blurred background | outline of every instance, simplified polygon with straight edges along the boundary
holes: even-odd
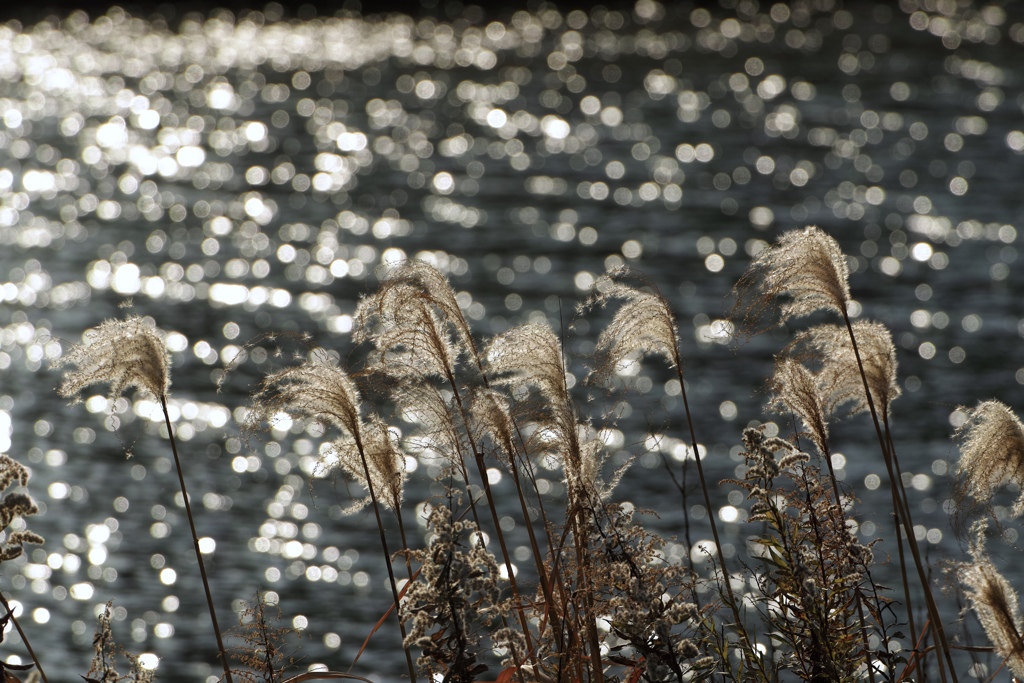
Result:
[[[765,379],[789,329],[739,344],[727,321],[730,288],[754,255],[783,231],[815,223],[836,237],[851,259],[851,289],[864,317],[887,323],[898,346],[903,397],[894,404],[893,426],[921,537],[940,583],[943,563],[966,555],[949,522],[957,406],[994,397],[1021,408],[1024,281],[1017,267],[1024,135],[1022,5],[948,0],[676,3],[530,4],[484,7],[458,2],[228,5],[51,3],[0,10],[0,449],[32,467],[30,489],[43,511],[28,524],[48,541],[0,568],[0,589],[21,606],[21,619],[52,680],[73,680],[88,668],[96,611],[113,599],[115,637],[169,682],[217,677],[216,655],[160,414],[132,396],[112,404],[99,387],[75,408],[56,396],[53,360],[127,300],[164,330],[173,356],[172,405],[200,533],[216,542],[208,556],[223,625],[259,590],[270,590],[285,623],[301,632],[300,666],[345,670],[390,600],[371,516],[342,517],[355,492],[340,478],[311,479],[322,437],[299,426],[247,441],[237,427],[253,383],[281,362],[258,344],[217,394],[225,366],[251,338],[273,331],[300,332],[358,364],[349,334],[355,307],[383,263],[419,258],[447,273],[481,339],[525,321],[546,321],[563,333],[578,377],[606,312],[568,326],[594,280],[609,267],[627,264],[644,272],[668,296],[679,318],[690,395],[708,473],[716,481],[734,475],[745,425],[780,418],[763,413]],[[663,461],[678,466],[685,455],[678,384],[658,362],[644,362],[626,380],[609,441],[619,458],[640,454],[617,495],[660,512],[650,525],[667,536],[681,535],[682,505],[689,507],[697,538],[707,534],[707,510],[669,485]],[[838,472],[861,500],[856,516],[863,539],[892,538],[884,471],[871,428],[861,416],[835,429]],[[393,622],[378,632],[354,673],[394,681],[404,668]],[[742,496],[725,485],[719,493],[727,553],[745,557]],[[1009,521],[991,551],[1009,564],[1017,551],[1017,525]],[[979,634],[972,616],[962,626],[951,594],[947,627],[967,642]],[[431,494],[426,466],[412,474],[409,509]],[[876,551],[882,583],[898,583],[885,541]],[[6,661],[26,661],[16,633],[2,644]]]

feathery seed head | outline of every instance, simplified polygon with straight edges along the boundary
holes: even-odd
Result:
[[[820,452],[827,453],[828,425],[831,415],[825,405],[817,379],[813,373],[794,358],[784,356],[777,359],[773,376],[769,383],[773,396],[767,408],[775,410],[789,410],[801,420]]]
[[[356,327],[353,339],[358,343],[370,341],[378,351],[375,361],[380,368],[393,376],[413,378],[428,376],[445,377],[455,367],[461,348],[452,343],[451,335],[437,311],[418,289],[405,283],[393,283],[360,301],[355,314]]]
[[[756,256],[733,290],[737,297],[732,316],[740,321],[740,327],[750,336],[797,317],[805,316],[820,310],[829,310],[843,314],[850,299],[848,280],[849,274],[846,259],[834,238],[814,226],[809,226],[803,230],[783,233],[775,244]],[[778,306],[779,314],[777,322],[768,319],[774,300],[782,295],[789,298]]]
[[[330,425],[352,436],[357,435],[361,426],[360,409],[360,396],[355,384],[344,370],[331,363],[329,354],[322,350],[315,350],[308,361],[300,365],[284,369],[266,376],[252,396],[252,408],[246,425],[249,430],[258,429],[262,424],[272,422],[274,416],[281,412],[314,420],[326,426]]]
[[[597,341],[595,354],[597,361],[588,381],[600,381],[609,377],[622,365],[633,362],[635,356],[651,354],[661,356],[672,366],[679,364],[677,331],[675,319],[665,298],[645,279],[625,268],[618,268],[599,278],[594,287],[595,295],[580,308],[581,313],[596,306],[604,306],[618,298],[624,302],[614,316],[611,323],[600,335]],[[630,279],[637,280],[640,287],[635,287],[623,281]]]
[[[818,368],[816,376],[826,415],[833,415],[841,405],[852,401],[851,415],[869,411],[869,406],[864,390],[864,384],[847,328],[839,325],[823,324],[798,334],[787,349],[787,355],[806,360]],[[851,324],[857,342],[861,360],[873,402],[881,415],[887,415],[891,404],[901,393],[897,380],[896,352],[888,328],[879,322],[858,321]]]
[[[393,286],[406,285],[413,287],[427,301],[437,309],[445,322],[452,325],[461,341],[468,348],[472,348],[474,344],[470,327],[464,316],[456,295],[446,277],[435,268],[424,262],[416,260],[408,260],[392,266],[381,282],[381,289],[385,290]]]
[[[407,384],[394,394],[394,399],[403,420],[418,425],[419,431],[409,437],[418,449],[428,449],[438,452],[453,461],[461,462],[462,436],[453,417],[451,394],[440,390],[432,383]]]
[[[493,377],[496,384],[508,386],[513,389],[520,388],[534,388],[552,403],[563,403],[567,400],[561,344],[551,329],[545,325],[527,324],[509,330],[493,337],[485,353],[489,374]]]
[[[982,503],[989,502],[997,488],[1008,483],[1024,484],[1024,425],[1007,405],[995,400],[980,402],[974,409],[961,408],[968,417],[955,434],[961,443],[961,455],[957,470],[963,490]],[[1024,493],[1021,492],[1010,513],[1016,517],[1024,513]]]
[[[996,651],[1006,662],[1007,667],[1018,677],[1024,677],[1024,640],[1022,636],[1024,626],[1019,607],[1018,596],[1009,583],[993,565],[984,548],[984,523],[978,523],[974,527],[975,538],[970,547],[972,562],[959,564],[958,579],[967,587],[967,597],[980,622]]]
[[[372,416],[363,427],[359,444],[349,436],[342,437],[333,446],[338,466],[355,481],[369,491],[371,484],[378,499],[385,507],[396,511],[401,508],[407,474],[404,455],[396,442],[395,436],[384,422],[378,416]],[[345,512],[350,513],[365,507],[371,500],[368,496],[349,507]],[[369,470],[370,480],[366,479],[366,470]],[[362,459],[364,454],[366,459],[365,470]]]
[[[379,355],[377,362],[390,374],[402,377],[445,376],[452,373],[459,358],[465,354],[475,357],[476,353],[470,330],[454,292],[444,276],[434,268],[422,262],[411,260],[393,266],[383,275],[377,292],[361,300],[355,315],[356,324],[354,338],[358,342],[369,341],[377,348]]]
[[[84,334],[84,344],[72,346],[56,366],[75,366],[74,370],[67,371],[58,390],[60,396],[78,401],[82,390],[94,384],[106,383],[110,386],[109,398],[118,398],[131,386],[144,395],[158,400],[165,399],[170,385],[170,357],[160,333],[140,317],[132,315],[123,320],[108,320]]]
[[[30,470],[22,464],[12,458],[7,454],[4,453],[0,455],[0,490],[3,490],[15,482],[22,486],[26,486],[30,477]]]
[[[516,429],[512,416],[511,407],[505,397],[493,390],[485,389],[476,391],[473,397],[472,410],[473,421],[477,429],[491,440],[498,448],[503,457],[503,461],[511,467],[516,467],[513,460],[516,449]]]

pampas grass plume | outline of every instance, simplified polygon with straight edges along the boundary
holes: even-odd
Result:
[[[617,299],[624,301],[610,323],[599,336],[595,348],[596,363],[588,379],[592,382],[604,380],[636,357],[649,354],[663,357],[672,368],[679,365],[677,328],[675,319],[665,298],[645,279],[625,268],[619,268],[598,279],[594,287],[595,295],[581,307],[581,312],[596,306],[604,306]],[[625,282],[631,278],[647,289],[637,288]]]
[[[132,386],[143,394],[158,400],[166,397],[170,384],[170,357],[159,331],[138,316],[132,315],[123,320],[108,320],[83,334],[84,344],[74,346],[57,362],[57,366],[75,366],[74,370],[68,371],[58,389],[60,396],[79,401],[81,391],[94,384],[108,383],[110,388],[109,396],[116,399]]]
[[[876,408],[882,416],[888,415],[891,402],[902,394],[897,382],[898,368],[895,348],[888,328],[880,323],[869,321],[858,321],[851,324],[860,352],[860,366],[850,343],[849,332],[845,326],[825,324],[811,328],[797,335],[786,352],[791,356],[804,359],[818,367],[817,377],[826,413],[833,414],[843,405],[851,402],[850,415],[870,411],[864,388],[865,378]],[[861,365],[865,376],[861,377]]]
[[[958,577],[967,589],[967,595],[971,605],[995,650],[1005,661],[1008,668],[1019,678],[1024,677],[1024,641],[1022,637],[1022,621],[1017,594],[1006,579],[998,572],[985,551],[983,537],[985,529],[984,522],[974,525],[975,538],[970,547],[972,562],[959,565]]]
[[[1009,483],[1024,485],[1024,425],[1007,405],[995,400],[980,402],[974,409],[960,408],[968,416],[955,435],[961,442],[961,454],[957,472],[966,493],[983,503],[990,501],[996,489],[1002,485]],[[1011,514],[1016,517],[1024,513],[1024,492],[1012,507]]]
[[[831,415],[824,403],[818,380],[812,372],[793,357],[780,357],[776,363],[774,374],[769,383],[773,396],[768,406],[772,410],[787,409],[801,420],[820,452],[824,454],[828,452],[828,425]]]
[[[734,314],[748,334],[756,334],[777,324],[781,325],[793,318],[805,316],[820,310],[830,310],[843,315],[850,298],[847,261],[835,239],[812,225],[803,230],[783,233],[776,243],[756,256],[733,290],[737,297]],[[789,297],[778,305],[779,316],[776,322],[766,322],[778,297]]]

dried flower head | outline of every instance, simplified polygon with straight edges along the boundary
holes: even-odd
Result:
[[[119,397],[129,388],[134,387],[144,395],[158,400],[165,399],[170,385],[170,358],[163,340],[157,330],[140,317],[132,315],[123,320],[108,320],[84,334],[84,344],[72,346],[56,366],[74,365],[77,369],[66,372],[58,391],[61,396],[79,401],[81,391],[92,384],[109,383],[111,399]]]
[[[809,369],[792,357],[784,356],[777,359],[774,373],[769,383],[773,396],[768,406],[772,410],[788,410],[800,419],[821,453],[826,453],[829,432],[828,426],[831,416],[823,400],[817,378]]]
[[[484,668],[477,660],[480,648],[481,630],[492,623],[500,596],[498,563],[479,538],[479,531],[473,522],[453,520],[449,507],[441,505],[430,508],[428,525],[432,532],[428,548],[409,552],[411,559],[423,566],[419,578],[409,585],[400,615],[408,630],[404,643],[405,648],[418,648],[423,652],[418,659],[419,669],[429,677],[459,683],[470,683]]]
[[[1009,583],[993,565],[984,548],[984,522],[974,525],[975,538],[970,547],[972,562],[959,564],[958,579],[966,586],[969,602],[996,651],[1006,662],[1007,667],[1018,677],[1024,677],[1024,629],[1019,607],[1018,596]]]
[[[356,311],[354,339],[358,342],[370,341],[379,352],[376,361],[383,370],[395,376],[434,376],[444,378],[451,374],[459,358],[467,354],[476,357],[476,352],[469,326],[462,312],[455,294],[444,276],[434,268],[422,262],[412,260],[390,266],[383,276],[377,292],[362,299]]]
[[[1024,425],[1006,405],[996,400],[980,402],[974,409],[961,408],[966,414],[967,418],[955,435],[961,442],[961,455],[957,471],[963,491],[983,503],[988,503],[998,487],[1008,483],[1024,484]],[[1015,517],[1024,513],[1024,493],[1021,492],[1010,513]]]
[[[746,334],[755,334],[793,318],[805,316],[820,310],[829,310],[843,314],[850,299],[848,280],[849,274],[845,256],[834,239],[813,225],[802,230],[783,233],[775,244],[756,256],[734,289],[737,298],[732,314]],[[789,298],[778,306],[779,314],[777,321],[768,319],[776,298],[785,296]]]
[[[151,683],[155,675],[154,670],[143,667],[140,658],[128,653],[114,641],[111,626],[111,602],[108,602],[103,611],[98,615],[98,623],[93,639],[94,653],[89,671],[82,678],[89,683]],[[126,659],[130,668],[129,673],[121,675],[116,668],[116,660],[120,654]]]
[[[25,517],[38,513],[38,507],[32,498],[25,492],[13,491],[6,494],[0,502],[0,531],[7,531],[6,537],[0,544],[0,562],[6,561],[19,557],[23,552],[24,543],[41,544],[45,541],[41,536],[24,528],[14,531],[7,530],[17,517]],[[23,486],[27,485],[30,475],[29,469],[6,454],[0,454],[0,491],[15,483]]]
[[[816,376],[827,415],[835,414],[841,405],[852,402],[851,415],[870,411],[864,388],[865,377],[867,381],[873,403],[881,416],[888,415],[892,401],[900,396],[901,391],[898,385],[896,352],[888,328],[879,322],[858,321],[851,324],[858,347],[861,363],[859,365],[850,340],[849,332],[845,326],[828,324],[816,326],[797,335],[786,351],[786,355],[803,360],[817,369]],[[863,365],[864,378],[859,371]]]
[[[360,396],[356,385],[345,371],[333,363],[328,352],[314,349],[307,362],[272,373],[264,378],[252,396],[252,408],[247,419],[246,429],[253,430],[265,423],[272,423],[278,413],[285,413],[315,420],[324,427],[331,426],[350,434],[358,431],[360,424]]]
[[[595,295],[580,308],[581,313],[595,306],[604,306],[618,298],[624,302],[614,315],[612,321],[599,336],[595,349],[596,362],[588,381],[601,381],[610,376],[621,367],[632,362],[639,356],[651,354],[663,357],[670,366],[680,365],[676,322],[666,299],[645,279],[625,268],[619,268],[598,279],[594,287]],[[631,279],[637,281],[643,289],[625,283]]]

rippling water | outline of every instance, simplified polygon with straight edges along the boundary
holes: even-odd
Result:
[[[33,467],[31,489],[44,511],[30,523],[48,542],[2,568],[3,590],[23,605],[24,621],[52,679],[71,679],[87,669],[96,608],[115,599],[115,634],[130,650],[159,656],[161,680],[196,680],[216,673],[215,655],[170,458],[154,405],[94,396],[72,409],[55,396],[49,362],[131,296],[136,312],[157,321],[173,354],[173,408],[201,533],[216,541],[208,556],[224,624],[258,586],[277,592],[285,622],[305,632],[301,664],[344,669],[390,601],[370,519],[340,516],[351,497],[343,481],[308,483],[320,441],[300,427],[264,442],[241,439],[236,420],[252,381],[275,363],[261,348],[215,393],[224,366],[247,340],[270,330],[310,332],[317,343],[348,356],[353,309],[381,264],[415,256],[448,273],[479,335],[532,319],[563,325],[598,273],[623,262],[641,269],[664,289],[680,316],[698,422],[714,480],[733,474],[742,426],[763,417],[763,379],[787,334],[770,335],[738,348],[728,345],[725,297],[750,258],[780,231],[816,222],[837,237],[856,265],[851,287],[866,316],[888,323],[899,345],[904,395],[895,405],[894,427],[931,559],[962,558],[945,512],[956,405],[994,396],[1017,406],[1024,377],[1022,282],[1017,270],[1024,97],[1019,66],[1024,30],[1019,6],[935,0],[871,4],[729,2],[731,10],[639,1],[631,10],[522,11],[490,16],[474,7],[422,16],[286,16],[274,3],[261,10],[137,18],[117,9],[92,18],[79,11],[31,25],[0,24],[0,446]],[[637,450],[651,426],[676,435],[678,385],[652,362],[636,377],[634,398],[620,407],[621,448]],[[884,473],[862,420],[837,428],[843,478],[865,499],[858,516],[864,538],[893,535],[873,492]],[[654,525],[667,534],[679,533],[679,501],[666,484],[657,453],[641,457],[619,491],[663,513]],[[358,673],[394,677],[403,669],[393,628],[384,628],[360,663]],[[568,334],[569,349],[585,356],[600,320]],[[742,547],[744,525],[727,524],[726,540]],[[410,500],[430,495],[421,467]],[[12,634],[6,652],[21,652]]]

